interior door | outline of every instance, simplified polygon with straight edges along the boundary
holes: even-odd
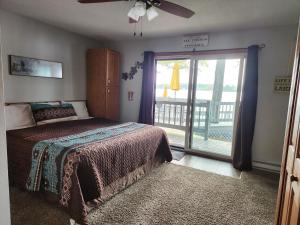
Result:
[[[299,139],[300,135],[299,130],[300,105],[299,78],[300,74],[299,65],[299,53],[300,43],[299,36],[300,28],[298,32],[298,37],[292,82],[290,99],[286,130],[285,140],[283,152],[283,157],[281,174],[278,198],[277,202],[276,223],[278,225],[300,225],[300,210],[299,206],[300,202],[300,146]]]

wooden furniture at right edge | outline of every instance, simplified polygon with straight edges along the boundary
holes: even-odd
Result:
[[[292,81],[290,98],[284,143],[279,188],[278,193],[275,225],[300,225],[300,125],[300,88],[299,90],[300,82],[300,27],[299,25],[297,43],[294,66]]]
[[[87,105],[89,112],[92,117],[99,117],[113,120],[118,121],[120,114],[120,55],[118,52],[108,49],[89,49],[87,52]]]

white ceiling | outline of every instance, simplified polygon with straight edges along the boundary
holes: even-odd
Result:
[[[151,22],[145,21],[143,24],[143,29],[144,37],[155,37],[204,32],[208,32],[243,29],[273,26],[297,24],[299,20],[300,12],[300,0],[184,0],[168,0],[194,10],[196,13],[191,19],[185,19],[160,11],[160,16]],[[88,4],[81,4],[74,0],[0,0],[0,7],[19,14],[23,15],[78,33],[98,39],[103,39],[122,40],[132,38],[133,28],[134,25],[128,23],[127,13],[133,2],[119,2]]]

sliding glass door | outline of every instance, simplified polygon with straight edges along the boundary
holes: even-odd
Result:
[[[171,145],[181,147],[185,147],[186,130],[187,124],[186,125],[187,111],[188,91],[190,71],[190,67],[191,59],[172,59],[170,60],[157,60],[156,65],[156,93],[155,116],[155,125],[162,127],[166,132],[168,136],[169,141]]]
[[[190,145],[192,150],[199,151],[212,155],[216,155],[231,158],[232,151],[233,135],[235,127],[235,121],[240,95],[240,89],[243,71],[244,57],[240,55],[215,55],[208,57],[201,57],[196,60],[195,74],[193,87],[193,101],[191,134]]]
[[[202,154],[211,155],[223,158],[231,158],[232,152],[232,144],[234,140],[235,122],[238,109],[244,64],[245,58],[244,54],[226,54],[217,54],[201,55],[182,60],[175,59],[161,60],[157,60],[156,67],[156,94],[155,117],[155,124],[163,128],[167,133],[171,145],[183,148],[184,150]]]

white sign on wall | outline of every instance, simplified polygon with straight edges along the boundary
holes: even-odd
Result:
[[[274,92],[277,93],[288,93],[290,92],[291,80],[291,76],[276,76],[274,80]]]
[[[199,34],[201,35],[184,36],[183,39],[183,47],[186,48],[191,48],[193,49],[199,47],[204,47],[208,46],[209,41],[209,37],[208,34]]]

